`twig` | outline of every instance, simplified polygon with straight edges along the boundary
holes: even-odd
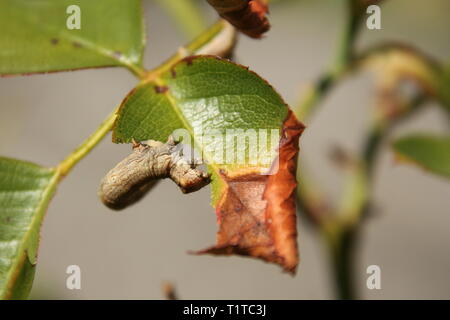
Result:
[[[373,174],[380,145],[396,124],[414,112],[424,101],[423,95],[413,100],[404,113],[393,118],[377,119],[365,140],[360,154],[356,159],[357,166],[352,166],[341,204],[337,209],[331,209],[320,189],[309,180],[300,178],[300,186],[298,190],[299,206],[308,218],[318,229],[324,237],[330,257],[338,297],[342,299],[352,299],[356,296],[353,276],[354,261],[361,225],[371,210],[371,191]],[[308,118],[317,107],[330,90],[344,75],[361,67],[361,60],[377,55],[378,50],[370,50],[357,58],[354,53],[354,44],[358,31],[362,15],[360,6],[354,5],[358,1],[351,0],[347,1],[349,17],[343,31],[343,37],[333,65],[309,90],[298,106],[296,114],[302,121]],[[410,68],[423,79],[435,85],[437,72],[432,63],[419,57],[419,64],[401,67]],[[439,91],[435,89],[435,97],[442,99]],[[397,50],[394,44],[391,49]]]
[[[347,0],[345,4],[348,17],[343,28],[335,59],[334,58],[333,64],[308,90],[304,95],[304,97],[295,109],[296,116],[302,121],[306,121],[330,90],[346,73],[354,59],[354,43],[358,35],[361,15],[354,12],[352,2],[351,0]]]
[[[189,0],[155,0],[168,14],[178,25],[180,30],[188,37],[191,38],[196,36],[200,34],[206,28],[203,17],[198,4],[197,1]]]
[[[71,169],[83,158],[106,136],[111,129],[116,118],[117,107],[94,132],[77,148],[59,164],[58,169],[60,173],[61,177],[63,177],[68,174]]]

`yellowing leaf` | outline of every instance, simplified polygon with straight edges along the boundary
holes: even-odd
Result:
[[[216,57],[198,56],[184,59],[168,71],[134,89],[123,102],[118,115],[113,135],[115,143],[148,140],[166,141],[168,136],[178,129],[184,129],[192,138],[198,152],[203,154],[212,177],[212,200],[218,217],[219,229],[216,246],[200,253],[248,255],[279,264],[287,271],[294,272],[298,261],[296,234],[294,193],[296,185],[295,175],[299,136],[303,130],[303,125],[298,122],[285,103],[269,84],[247,68]],[[251,165],[249,161],[254,154],[251,143],[224,143],[214,155],[211,150],[220,145],[219,140],[206,139],[209,132],[215,132],[220,138],[230,131],[238,132],[236,139],[244,138],[251,132],[276,132],[275,153],[266,164],[260,159]],[[221,153],[225,155],[233,152],[244,155],[244,163],[217,161],[216,156]],[[261,171],[272,169],[272,175],[262,175]]]

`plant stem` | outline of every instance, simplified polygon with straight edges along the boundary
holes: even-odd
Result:
[[[339,42],[335,59],[332,65],[327,72],[324,73],[308,91],[297,107],[295,113],[298,119],[302,121],[306,121],[308,117],[312,114],[315,109],[330,90],[346,73],[354,59],[354,43],[358,34],[360,20],[360,16],[352,13],[351,6],[351,1],[345,1],[347,15],[345,24],[341,32],[341,37]]]
[[[353,276],[354,272],[354,256],[356,252],[355,248],[356,244],[355,238],[357,229],[350,229],[348,230],[341,230],[335,240],[331,244],[328,240],[327,244],[329,248],[330,258],[333,267],[332,268],[336,294],[337,298],[343,300],[351,300],[356,298],[355,285]]]
[[[366,196],[362,200],[359,192],[354,191],[350,193],[350,202],[356,203],[356,209],[345,212],[347,216],[337,218],[336,226],[332,232],[322,226],[325,231],[325,236],[331,260],[337,296],[341,299],[355,299],[357,295],[356,293],[354,279],[354,268],[360,231],[366,217],[368,217],[372,208],[370,196],[375,167],[380,148],[385,138],[391,133],[392,129],[402,121],[404,121],[416,112],[425,101],[424,97],[420,95],[411,100],[410,104],[405,113],[393,119],[385,120],[382,124],[380,121],[376,121],[366,137],[361,150],[360,160],[364,163],[359,169],[366,179],[360,181],[359,189],[364,189]]]
[[[357,295],[354,276],[356,255],[360,229],[365,218],[371,210],[370,199],[371,177],[373,173],[376,157],[381,143],[388,132],[386,129],[376,124],[366,137],[360,158],[361,163],[354,168],[349,178],[351,183],[347,187],[347,192],[344,196],[346,201],[341,209],[337,210],[337,214],[329,219],[333,220],[334,228],[328,228],[329,223],[325,223],[318,227],[324,232],[326,246],[328,251],[335,287],[337,297],[344,300],[355,299]]]
[[[197,2],[192,0],[155,0],[171,17],[178,25],[180,30],[189,38],[192,38],[199,35],[206,27],[204,21]]]
[[[223,20],[220,20],[217,22],[186,46],[182,47],[172,56],[162,64],[156,68],[149,71],[147,73],[144,77],[144,81],[152,81],[162,73],[168,71],[176,63],[182,59],[188,56],[195,54],[195,52],[199,50],[208,43],[224,29],[227,23]]]
[[[322,76],[310,87],[308,89],[301,101],[295,109],[294,112],[297,118],[302,122],[306,122],[313,112],[330,90],[338,79],[340,75],[331,72],[327,72]]]
[[[92,134],[84,141],[68,156],[59,164],[58,169],[61,176],[63,177],[69,173],[72,168],[94,148],[106,135],[111,129],[115,121],[118,108],[116,108]]]
[[[332,269],[337,297],[341,299],[353,299],[357,296],[355,283],[353,278],[358,239],[362,224],[371,211],[371,202],[370,195],[376,160],[382,142],[396,124],[414,112],[424,100],[422,96],[412,100],[409,110],[395,119],[386,119],[382,122],[378,121],[374,124],[366,137],[359,157],[350,181],[343,207],[332,215],[324,200],[316,194],[300,195],[300,206],[310,219],[318,228],[324,237],[330,260],[330,264]],[[333,86],[349,71],[358,68],[358,61],[354,53],[354,43],[357,36],[361,19],[361,12],[356,11],[352,6],[351,1],[347,1],[349,17],[343,31],[339,48],[333,66],[316,83],[301,102],[296,113],[301,120],[306,119],[319,104]],[[313,203],[302,203],[311,199]],[[326,212],[320,212],[322,208]]]
[[[134,64],[127,64],[123,63],[123,66],[127,68],[133,75],[140,79],[144,78],[146,73],[144,69]]]
[[[327,236],[327,245],[332,263],[336,294],[339,299],[346,300],[355,299],[357,295],[354,276],[355,272],[355,263],[358,243],[361,226],[371,210],[371,198],[370,200],[371,179],[374,169],[376,157],[381,143],[387,132],[377,125],[369,133],[366,138],[362,148],[362,154],[360,157],[361,165],[354,169],[354,175],[364,177],[361,179],[357,179],[356,185],[350,185],[347,196],[349,197],[348,202],[352,206],[343,208],[337,218],[337,235],[331,242]]]
[[[332,73],[338,75],[342,73],[346,70],[348,65],[351,64],[354,59],[354,43],[360,29],[359,27],[360,25],[361,17],[360,13],[357,13],[352,10],[352,5],[351,0],[347,0],[345,6],[346,4],[346,11],[347,15],[343,29],[341,33],[339,45],[336,57],[332,71]]]
[[[356,298],[355,286],[353,277],[356,241],[358,234],[361,215],[369,209],[368,202],[364,202],[359,193],[352,192],[349,197],[357,197],[355,208],[351,212],[349,219],[327,216],[332,222],[322,219],[314,220],[319,222],[318,227],[323,234],[328,252],[338,299],[352,299]],[[355,59],[354,52],[354,43],[358,34],[361,16],[352,10],[352,2],[347,0],[346,5],[347,19],[342,31],[341,39],[333,65],[316,83],[300,103],[296,113],[300,120],[306,120],[313,112],[330,90],[346,73],[349,69],[353,68]],[[381,136],[379,130],[374,130],[368,137],[364,147],[363,167],[365,171],[360,174],[365,175],[372,173],[373,161],[376,151],[381,140]],[[308,213],[308,206],[304,203],[303,207],[308,215],[314,215],[312,220],[321,214],[316,212]],[[367,179],[361,179],[363,184],[367,183]],[[362,186],[365,192],[368,186]],[[329,228],[330,223],[334,226]]]
[[[92,150],[108,133],[112,128],[115,121],[118,108],[116,108],[92,134],[83,142],[57,166],[58,171],[61,178],[68,174],[74,166]],[[139,73],[133,73],[138,77],[147,81],[155,78],[161,73],[170,69],[173,65],[186,56],[186,51],[189,54],[193,54],[205,45],[218,34],[222,31],[225,25],[224,21],[220,20],[196,39],[181,50],[180,50],[168,60],[155,69],[145,72],[145,74]]]

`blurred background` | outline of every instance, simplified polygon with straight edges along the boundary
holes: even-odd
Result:
[[[174,284],[180,298],[193,299],[334,299],[332,277],[323,243],[318,234],[302,218],[299,223],[299,243],[302,262],[295,277],[282,273],[279,267],[248,258],[232,257],[195,256],[187,254],[188,250],[202,249],[214,243],[216,228],[214,211],[209,203],[209,187],[190,195],[183,195],[171,181],[164,181],[142,201],[123,212],[113,212],[101,204],[97,197],[99,182],[106,172],[130,152],[130,145],[113,145],[109,136],[83,160],[61,184],[50,206],[43,226],[35,284],[30,298],[69,299],[163,299],[162,283],[167,280]],[[364,223],[358,245],[357,263],[355,268],[359,297],[363,299],[450,299],[450,182],[415,168],[396,163],[386,141],[377,169],[374,191],[375,213]],[[110,68],[0,79],[0,154],[51,166],[61,160],[91,132],[138,82],[126,69]],[[343,6],[337,0],[279,0],[271,6],[271,30],[262,41],[240,37],[235,59],[265,77],[291,105],[295,105],[305,85],[316,79],[330,64],[343,20]],[[369,73],[358,73],[339,84],[326,99],[302,136],[300,157],[306,160],[314,174],[333,196],[338,196],[341,188],[341,175],[329,161],[329,150],[337,144],[349,150],[357,150],[367,129],[370,110],[374,102],[373,76]],[[391,0],[382,5],[382,30],[363,30],[358,42],[358,49],[387,39],[408,42],[440,60],[450,58],[450,1]],[[148,42],[145,60],[146,68],[156,66],[188,40],[156,2],[144,1]],[[412,131],[444,132],[448,123],[439,110],[431,105],[395,130],[393,137]],[[82,290],[66,290],[66,267],[73,264],[81,266]],[[374,264],[381,267],[381,290],[368,290],[366,268]],[[213,9],[205,5],[201,8],[211,24],[217,18]]]

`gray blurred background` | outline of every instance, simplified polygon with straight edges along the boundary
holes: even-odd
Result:
[[[214,243],[216,228],[214,211],[209,204],[209,187],[190,195],[183,195],[171,181],[165,181],[142,201],[124,212],[112,212],[100,203],[96,195],[99,182],[105,173],[130,151],[130,146],[112,144],[109,136],[90,155],[86,157],[60,185],[48,211],[42,231],[37,272],[31,298],[80,299],[162,299],[162,281],[172,281],[182,299],[334,299],[331,274],[323,245],[317,233],[301,220],[299,239],[302,260],[296,277],[281,273],[279,267],[248,258],[232,257],[192,256],[186,251],[204,248]],[[377,212],[363,227],[356,269],[360,297],[364,299],[450,299],[450,182],[412,167],[397,165],[386,144],[377,168],[374,195]],[[0,78],[0,154],[51,166],[61,160],[90,133],[136,84],[137,80],[125,69],[111,68],[24,77]],[[262,41],[255,41],[241,36],[236,55],[238,61],[265,77],[290,104],[295,105],[303,86],[312,81],[328,66],[333,55],[343,17],[342,6],[337,0],[280,1],[271,8],[272,29]],[[340,193],[341,176],[328,161],[329,149],[337,143],[350,150],[357,150],[368,124],[369,113],[374,101],[373,76],[363,72],[342,82],[326,100],[303,135],[301,153],[317,177],[334,197]],[[450,0],[389,0],[382,8],[382,30],[374,31],[364,30],[358,43],[361,48],[384,39],[408,41],[439,59],[449,59]],[[145,59],[146,67],[156,66],[187,40],[160,8],[150,0],[144,1],[148,42]],[[395,136],[414,130],[443,132],[448,124],[437,108],[430,106],[396,131]],[[65,286],[67,265],[80,265],[82,273],[82,290],[68,290]],[[380,265],[382,272],[382,290],[366,289],[366,267],[373,264]],[[213,10],[205,6],[204,10],[212,23],[215,17]]]

